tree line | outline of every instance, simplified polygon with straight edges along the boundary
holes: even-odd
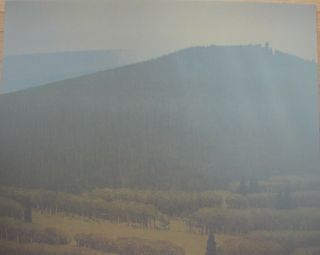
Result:
[[[130,237],[113,239],[108,238],[103,235],[99,234],[78,234],[74,237],[78,247],[85,247],[93,249],[100,251],[111,253],[115,253],[121,255],[142,255],[140,254],[149,255],[164,255],[162,254],[171,255],[185,255],[184,249],[168,241],[150,240],[139,238]]]
[[[283,254],[292,254],[296,250],[302,247],[315,247],[319,245],[320,235],[320,231],[298,231],[287,230],[283,231],[256,231],[248,233],[245,237],[248,239],[256,241],[265,240],[278,243],[283,249]]]
[[[21,204],[25,204],[26,197],[30,197],[33,209],[34,207],[41,212],[51,214],[63,213],[71,215],[77,215],[92,218],[99,218],[108,220],[119,223],[124,222],[136,224],[148,228],[161,228],[165,229],[169,228],[170,222],[169,217],[162,213],[154,206],[150,204],[140,202],[115,200],[116,201],[106,201],[98,197],[94,198],[85,194],[81,194],[77,195],[68,193],[39,190],[28,190],[8,188],[2,187],[1,194],[17,201]],[[15,213],[18,215],[22,214],[21,206],[16,209]],[[4,203],[4,206],[9,208],[9,203]],[[15,206],[11,205],[11,209],[13,210]],[[7,197],[4,201],[10,201]],[[5,216],[11,216],[7,212]],[[1,200],[0,202],[0,208],[2,208]],[[18,204],[14,201],[13,201],[14,205]]]
[[[84,247],[78,248],[80,247],[74,247],[69,245],[57,246],[36,243],[19,244],[15,242],[7,241],[0,241],[0,255],[7,255],[44,255],[107,255],[104,253],[100,252],[90,249]]]
[[[97,197],[102,199],[106,201],[134,201],[152,205],[156,207],[159,211],[165,214],[172,216],[179,216],[186,215],[195,211],[200,208],[205,207],[221,207],[223,203],[224,197],[226,194],[226,192],[220,191],[210,191],[194,192],[172,191],[148,190],[117,189],[101,188],[87,193],[90,197]]]
[[[208,233],[210,229],[222,233],[246,233],[250,231],[265,230],[290,230],[309,231],[320,230],[320,209],[316,208],[303,208],[288,210],[264,209],[258,209],[254,208],[250,209],[232,209],[210,208],[202,208],[195,213],[187,217],[185,221],[190,231],[194,231],[202,233]]]
[[[31,223],[27,223],[7,217],[0,217],[0,240],[11,241],[15,241],[18,243],[31,243],[35,242],[38,243],[42,243],[54,245],[62,245],[66,244],[70,242],[70,240],[66,234],[59,230],[54,228],[50,228],[42,227],[39,225]]]
[[[257,231],[242,235],[232,235],[224,236],[223,241],[219,242],[219,246],[216,245],[215,236],[210,230],[207,241],[207,247],[205,255],[262,255],[305,255],[318,254],[319,246],[320,231]]]
[[[21,205],[25,204],[26,197],[30,197],[33,207],[47,213],[52,214],[61,212],[94,218],[105,218],[113,221],[137,223],[151,227],[154,221],[161,221],[169,218],[165,215],[183,217],[194,213],[201,208],[226,208],[235,209],[258,208],[281,209],[290,209],[307,207],[310,208],[320,208],[320,195],[318,191],[307,190],[291,191],[288,188],[278,192],[263,192],[242,194],[224,191],[213,191],[193,192],[171,191],[141,190],[121,189],[96,189],[90,192],[75,194],[42,190],[13,188],[0,186],[0,206],[8,208],[2,210],[2,213],[8,214],[8,210],[20,217],[21,211]],[[8,198],[9,198],[15,201],[9,201]]]
[[[17,219],[22,219],[24,213],[24,209],[22,205],[18,202],[4,197],[0,197],[0,216],[4,216],[11,217]]]

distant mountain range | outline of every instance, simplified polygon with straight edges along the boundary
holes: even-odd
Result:
[[[120,50],[99,50],[95,51],[62,52],[52,53],[45,53],[7,56],[4,59],[4,78],[4,92],[11,92],[32,87],[46,84],[95,72],[109,69],[137,62],[142,59],[138,54],[132,51]]]
[[[317,68],[315,63],[261,46],[212,46],[189,48],[152,60],[105,71],[0,96],[0,183],[5,184],[65,190],[84,190],[99,186],[168,189],[198,189],[221,188],[226,182],[246,176],[263,177],[274,175],[316,173],[319,169],[317,94]]]

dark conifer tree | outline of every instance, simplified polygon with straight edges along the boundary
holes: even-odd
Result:
[[[217,253],[216,246],[215,237],[212,231],[210,230],[208,237],[207,243],[206,254],[204,255],[216,255]]]
[[[25,201],[24,219],[25,222],[30,223],[32,222],[32,206],[30,197],[27,197]]]

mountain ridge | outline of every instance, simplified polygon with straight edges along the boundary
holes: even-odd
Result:
[[[318,149],[316,64],[260,46],[212,46],[186,49],[151,60],[30,89],[0,96],[0,117],[4,123],[0,130],[1,183],[41,187],[61,190],[72,189],[89,189],[94,185],[99,186],[174,189],[199,189],[220,188],[228,181],[239,178],[243,175],[253,175],[261,177],[277,174],[315,172],[318,168]]]
[[[316,66],[318,65],[315,61],[301,58],[301,57],[275,49],[274,49],[269,46],[264,46],[260,44],[250,44],[248,45],[218,45],[200,46],[196,46],[185,48],[171,52],[165,54],[157,57],[154,57],[136,62],[129,63],[102,70],[98,70],[85,74],[80,75],[75,77],[71,77],[64,79],[46,83],[36,86],[29,87],[20,91],[24,91],[30,89],[36,89],[41,86],[45,86],[57,84],[66,81],[93,75],[106,72],[110,70],[116,69],[120,69],[125,67],[129,67],[133,65],[138,65],[151,62],[160,60],[164,58],[192,50],[201,50],[212,49],[217,47],[228,48],[249,48],[251,47],[256,49],[265,50],[273,53],[271,54],[280,54],[288,57],[292,59],[296,60]],[[109,52],[109,50],[95,50],[91,51],[87,51],[65,52],[65,53],[70,54],[77,53],[86,53],[97,52],[95,53],[104,52]],[[59,55],[64,53],[64,52],[54,52],[51,54],[57,54]],[[40,55],[38,54],[24,54],[27,56]],[[21,90],[13,91],[5,94],[18,92]],[[112,50],[112,51],[122,52],[122,50]],[[20,55],[14,55],[11,57],[17,57]]]
[[[6,56],[4,59],[4,88],[6,93],[8,93],[27,88],[64,80],[96,72],[100,70],[106,70],[132,63],[138,62],[141,58],[135,53],[123,50],[97,50],[95,51],[56,52],[48,53],[42,53]]]

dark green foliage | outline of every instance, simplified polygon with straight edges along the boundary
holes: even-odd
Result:
[[[36,243],[28,244],[19,244],[15,242],[4,241],[0,241],[0,254],[3,255],[59,255],[105,255],[107,254],[82,247],[82,248],[70,246],[61,246],[40,244]]]
[[[20,243],[29,243],[34,242],[50,244],[55,245],[60,245],[69,243],[69,238],[61,231],[54,228],[48,228],[42,227],[38,225],[30,223],[25,223],[21,221],[14,220],[10,218],[0,217],[0,240],[5,240],[16,241]]]
[[[115,239],[107,238],[106,236],[98,234],[91,234],[85,233],[87,234],[78,234],[74,236],[74,238],[78,247],[85,247],[105,252],[118,252],[119,248],[117,243]]]
[[[226,203],[228,207],[233,208],[275,208],[280,209],[307,208],[320,208],[320,192],[316,190],[299,190],[301,191],[291,192],[285,196],[283,192],[269,192],[251,193],[244,196],[237,194],[232,193],[226,197]]]
[[[88,193],[90,196],[102,199],[109,202],[114,201],[132,201],[144,203],[151,204],[156,207],[159,211],[165,214],[172,216],[180,216],[188,214],[194,212],[198,209],[204,207],[221,207],[223,200],[224,192],[209,191],[201,192],[193,192],[171,191],[135,190],[125,189],[96,189],[92,192]]]
[[[219,255],[290,255],[285,253],[281,246],[276,242],[271,241],[267,240],[254,240],[244,237],[237,236],[239,237],[230,238],[223,242],[221,246],[219,248]]]
[[[229,208],[237,209],[246,208],[248,207],[248,200],[247,196],[238,194],[234,193],[236,194],[230,194],[226,197],[225,201]]]
[[[298,249],[293,253],[291,254],[294,255],[319,255],[320,253],[320,248],[319,246],[316,246],[312,247],[306,247]]]
[[[5,216],[14,218],[18,219],[22,219],[23,217],[24,208],[21,205],[21,204],[11,199],[3,197],[0,197],[0,216]]]
[[[284,254],[293,254],[294,250],[298,249],[302,247],[310,247],[319,245],[320,235],[320,231],[292,231],[263,231],[253,232],[249,233],[246,237],[254,241],[270,241],[278,243],[283,248]]]
[[[1,127],[0,132],[1,149],[0,158],[1,165],[0,184],[42,188],[60,191],[86,191],[96,187],[155,189],[205,190],[223,188],[229,180],[239,180],[243,175],[247,176],[254,171],[257,177],[271,176],[275,174],[314,173],[318,171],[317,87],[317,67],[315,63],[279,52],[272,52],[262,46],[218,46],[190,48],[149,61],[64,81],[52,85],[1,95],[0,104]],[[280,101],[286,115],[281,121],[275,121],[278,104],[274,103],[274,98]],[[292,123],[296,123],[291,132],[285,132]]]
[[[246,198],[248,208],[275,208],[276,201],[276,197],[277,197],[276,193],[271,193],[265,192],[263,193],[252,193],[247,195]]]
[[[206,251],[205,255],[217,255],[217,251],[215,237],[212,231],[209,231],[209,233],[207,243]]]
[[[284,192],[279,192],[277,197],[276,206],[277,209],[282,209],[286,210],[291,209],[294,207],[293,200],[290,192],[287,188]]]
[[[30,197],[27,197],[25,200],[24,218],[24,222],[29,223],[33,222],[32,221],[32,205]]]
[[[185,255],[185,251],[180,247],[167,241],[150,240],[139,238],[124,238],[112,239],[108,238],[103,235],[95,234],[76,234],[75,239],[78,247],[85,247],[93,249],[100,251],[116,253],[120,255],[142,255],[140,254],[149,255],[164,255],[162,254],[171,255]]]
[[[247,233],[248,231],[263,230],[309,230],[307,231],[316,230],[320,230],[320,208],[303,208],[288,210],[266,209],[248,208],[250,209],[230,209],[208,208],[202,208],[189,217],[189,228],[198,230],[203,233],[207,232],[210,228],[216,232],[231,233]]]
[[[111,209],[113,205],[120,205],[122,202],[127,210],[126,212],[129,216],[133,212],[135,207],[145,208],[146,214],[153,218],[164,214],[172,216],[182,216],[194,212],[200,208],[205,207],[221,207],[225,192],[212,191],[200,192],[164,191],[142,190],[120,189],[96,189],[91,192],[76,195],[68,193],[29,189],[11,188],[0,186],[0,193],[8,197],[22,202],[25,194],[29,195],[35,208],[52,213],[63,212],[74,214],[79,214],[90,217],[100,217]],[[124,214],[124,212],[119,212],[119,216]]]
[[[53,214],[61,212],[94,218],[101,218],[117,222],[135,223],[143,227],[149,227],[153,228],[164,225],[169,226],[169,218],[163,213],[158,210],[152,203],[136,201],[132,201],[125,199],[117,199],[107,200],[89,193],[78,195],[68,193],[26,189],[0,187],[1,193],[9,197],[12,197],[22,201],[26,193],[32,200],[30,203],[36,208],[43,212],[47,212]]]

